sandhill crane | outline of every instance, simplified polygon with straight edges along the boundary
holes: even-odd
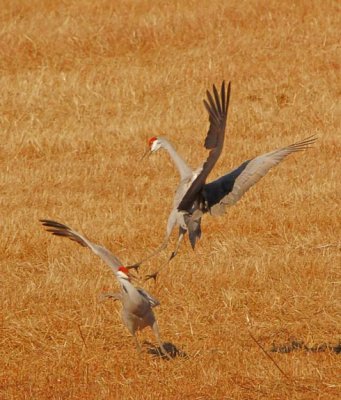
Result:
[[[120,300],[122,303],[122,319],[124,323],[133,337],[138,351],[142,350],[136,336],[136,332],[148,326],[151,327],[162,352],[166,357],[170,358],[161,341],[157,322],[152,308],[160,304],[158,300],[153,297],[146,291],[140,288],[134,286],[131,282],[132,277],[127,267],[123,266],[119,259],[104,247],[95,244],[69,227],[58,222],[50,220],[43,219],[39,221],[54,235],[66,237],[91,250],[103,260],[112,270],[120,284],[121,288],[121,292],[107,295],[115,300]]]
[[[238,167],[213,182],[206,184],[206,180],[220,154],[223,140],[220,141],[218,146],[212,150],[203,166],[196,171],[191,170],[169,141],[163,137],[153,137],[148,140],[150,154],[162,148],[168,152],[179,172],[181,180],[175,195],[173,207],[168,219],[165,239],[160,247],[141,262],[133,265],[136,267],[150,258],[166,247],[171,233],[176,223],[179,225],[179,234],[177,244],[174,251],[165,265],[176,255],[184,234],[188,229],[192,248],[194,248],[196,240],[201,235],[200,224],[202,215],[208,212],[213,215],[223,215],[226,207],[234,205],[239,199],[273,167],[277,165],[290,154],[308,149],[318,138],[311,136],[293,144],[270,152],[245,161]],[[222,108],[217,97],[215,87],[213,87],[216,101],[215,105],[208,93],[209,105],[204,101],[205,105],[209,112],[211,125],[215,122]],[[156,278],[158,272],[147,276],[147,278]],[[220,130],[220,140],[224,132]],[[228,90],[228,98],[231,90]]]
[[[167,262],[171,260],[176,255],[184,234],[188,231],[191,245],[194,250],[196,241],[201,235],[200,218],[192,219],[189,215],[197,209],[197,205],[193,202],[190,213],[186,214],[178,211],[178,207],[187,192],[199,175],[204,174],[208,175],[220,156],[224,142],[230,96],[231,88],[230,82],[226,91],[224,80],[221,86],[220,97],[214,84],[213,87],[213,96],[208,90],[206,93],[208,99],[203,102],[208,112],[210,125],[204,144],[205,148],[210,150],[209,157],[203,166],[194,171],[191,169],[175,150],[173,146],[164,138],[158,137],[154,137],[149,140],[150,152],[154,152],[160,148],[165,148],[169,153],[179,171],[181,179],[175,194],[173,208],[168,219],[165,237],[160,247],[143,260],[131,266],[137,268],[143,263],[167,247],[170,236],[175,225],[179,225],[179,235],[176,247]],[[156,278],[156,273],[149,276]]]
[[[246,191],[259,181],[271,168],[277,165],[282,161],[290,154],[308,149],[318,139],[312,136],[290,145],[264,154],[243,162],[242,164],[230,172],[216,180],[207,184],[205,182],[208,174],[205,170],[209,160],[210,156],[205,164],[201,173],[195,177],[192,184],[187,191],[178,205],[173,208],[170,215],[175,213],[183,216],[184,225],[180,225],[180,232],[176,249],[172,254],[168,262],[175,256],[186,228],[190,231],[191,227],[200,226],[201,218],[203,214],[208,212],[212,215],[216,216],[224,214],[226,208],[237,203]],[[158,142],[158,148],[164,148],[168,151],[176,166],[178,166],[174,158],[175,153],[177,158],[179,156],[167,140],[159,137],[151,139],[151,151],[157,151],[153,147],[153,143]],[[157,272],[147,277],[156,278]],[[169,238],[170,233],[167,226],[167,234]]]

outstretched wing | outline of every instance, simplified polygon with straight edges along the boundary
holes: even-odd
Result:
[[[147,300],[152,308],[157,306],[160,305],[160,302],[155,298],[151,295],[145,290],[141,288],[137,287],[136,289],[140,294],[142,296]]]
[[[178,207],[178,211],[190,211],[191,208],[198,194],[201,190],[207,178],[217,161],[221,153],[224,143],[225,133],[231,89],[231,83],[228,84],[227,93],[225,87],[225,82],[222,82],[220,98],[215,86],[213,85],[213,98],[210,92],[207,90],[207,101],[204,99],[204,104],[208,112],[210,125],[205,141],[205,148],[210,150],[209,156],[204,164],[200,173],[196,179],[195,179],[183,198]]]
[[[53,235],[67,237],[72,240],[84,247],[87,247],[91,250],[97,255],[109,266],[110,266],[114,273],[118,272],[118,267],[123,265],[117,257],[104,247],[95,244],[90,241],[85,237],[81,235],[67,226],[52,220],[41,219],[40,221],[44,226],[48,228],[47,231],[52,233]]]
[[[277,165],[290,154],[296,152],[306,150],[316,141],[317,137],[309,137],[301,141],[288,146],[262,155],[243,163],[236,169],[222,177],[204,186],[202,194],[212,215],[220,215],[224,213],[225,207],[233,205],[242,197],[244,193],[260,180],[271,168]]]
[[[206,92],[207,100],[203,101],[209,115],[209,119],[210,125],[205,141],[204,145],[206,149],[214,149],[218,147],[223,144],[224,135],[226,124],[227,116],[230,94],[230,88],[231,84],[229,81],[228,87],[227,94],[225,88],[225,81],[223,81],[221,88],[221,94],[220,98],[216,88],[213,84],[213,91],[214,99],[209,91]]]

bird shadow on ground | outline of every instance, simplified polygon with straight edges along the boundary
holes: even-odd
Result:
[[[171,358],[181,357],[188,358],[188,355],[183,351],[179,349],[173,344],[170,342],[166,342],[162,344],[164,345],[163,346],[166,351]],[[152,356],[161,358],[166,360],[170,360],[169,359],[165,354],[163,354],[160,347],[156,346],[151,343],[145,340],[143,344],[148,346],[147,351],[147,353],[152,355]]]
[[[284,353],[289,353],[293,351],[303,350],[303,351],[316,353],[320,352],[331,351],[337,354],[341,354],[341,341],[337,344],[333,344],[323,343],[311,346],[306,345],[303,341],[298,340],[294,339],[287,343],[281,345],[277,345],[273,344],[272,348],[270,350],[271,352]]]

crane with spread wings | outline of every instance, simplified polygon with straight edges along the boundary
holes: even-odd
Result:
[[[117,279],[121,287],[121,291],[117,293],[109,294],[106,297],[121,301],[122,305],[122,319],[124,323],[133,337],[138,351],[142,350],[136,336],[136,332],[143,329],[148,326],[151,327],[158,342],[161,352],[168,358],[170,358],[161,341],[158,326],[153,309],[161,303],[142,288],[136,287],[132,284],[133,277],[127,267],[125,267],[117,257],[104,247],[92,242],[84,236],[67,226],[58,222],[51,220],[43,219],[39,221],[47,228],[47,231],[57,236],[66,237],[89,249],[98,256],[110,267]]]
[[[228,207],[236,204],[249,189],[268,173],[271,168],[277,165],[290,154],[308,149],[317,140],[316,136],[311,136],[288,146],[266,153],[243,162],[236,168],[211,183],[206,183],[207,178],[215,165],[223,149],[231,87],[229,82],[226,93],[225,82],[222,82],[220,97],[215,86],[213,84],[213,96],[207,90],[207,99],[203,102],[208,112],[210,125],[204,145],[209,151],[208,159],[198,169],[193,171],[165,137],[151,137],[148,141],[149,147],[147,152],[151,154],[162,148],[167,151],[174,163],[180,175],[180,181],[174,197],[173,206],[168,218],[165,238],[160,247],[153,252],[143,260],[133,265],[136,269],[144,262],[166,248],[174,226],[179,225],[179,234],[175,249],[166,263],[162,265],[158,271],[146,277],[155,279],[158,273],[177,253],[184,234],[188,232],[191,245],[194,250],[197,239],[201,237],[201,217],[206,213],[213,215],[222,215]]]

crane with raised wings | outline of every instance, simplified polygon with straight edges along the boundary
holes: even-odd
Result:
[[[285,147],[266,153],[243,162],[236,168],[211,183],[206,183],[207,178],[215,165],[221,153],[223,147],[230,94],[230,83],[226,94],[224,81],[222,85],[220,99],[217,90],[213,85],[213,97],[207,90],[207,101],[204,99],[204,104],[209,114],[210,127],[205,140],[205,147],[210,150],[207,160],[194,172],[165,137],[151,137],[148,141],[149,148],[147,152],[151,154],[162,148],[167,151],[174,163],[180,175],[180,181],[174,197],[173,208],[170,213],[168,219],[165,238],[161,246],[143,260],[132,266],[137,267],[155,255],[166,247],[175,224],[179,226],[179,232],[177,244],[169,259],[157,272],[146,277],[155,279],[160,270],[165,265],[176,255],[184,235],[188,230],[191,245],[194,250],[196,241],[201,235],[201,218],[203,214],[208,212],[212,215],[222,215],[226,208],[237,203],[244,194],[248,190],[262,178],[273,167],[277,165],[290,154],[308,149],[317,139],[314,135]]]
[[[160,302],[142,288],[135,287],[131,281],[133,277],[127,267],[123,266],[120,260],[106,248],[92,242],[84,236],[78,233],[69,227],[56,221],[43,219],[39,221],[54,235],[65,237],[76,242],[82,246],[88,248],[103,260],[112,270],[121,286],[121,292],[108,295],[115,300],[120,300],[122,304],[122,319],[124,323],[133,337],[138,351],[142,350],[136,336],[136,332],[143,329],[148,326],[151,327],[158,342],[161,351],[166,357],[170,358],[161,341],[157,322],[153,310],[154,307],[158,306]]]

